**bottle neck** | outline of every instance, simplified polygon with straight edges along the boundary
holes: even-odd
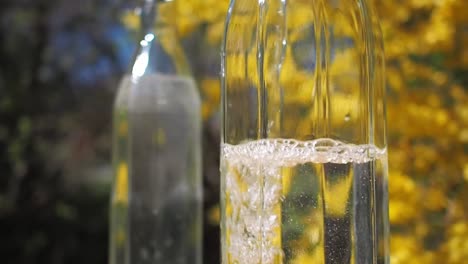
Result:
[[[175,19],[176,14],[175,5],[175,0],[145,0],[142,9],[141,18],[142,36],[139,48],[137,52],[132,70],[132,74],[139,76],[152,72],[169,73],[174,74],[189,75],[190,71],[186,57],[183,49],[179,42],[176,30]]]
[[[156,32],[161,30],[168,31],[175,31],[175,6],[173,0],[145,0],[142,11],[141,19],[141,23],[144,35],[151,32]]]

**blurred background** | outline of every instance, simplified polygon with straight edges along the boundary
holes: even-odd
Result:
[[[42,263],[106,263],[108,242],[108,206],[111,177],[110,146],[112,105],[119,80],[130,65],[137,44],[139,28],[138,0],[1,0],[0,8],[0,262],[5,264]],[[373,0],[381,20],[387,56],[388,125],[389,129],[391,251],[392,263],[468,263],[468,0]],[[204,143],[205,239],[205,264],[219,263],[218,199],[219,187],[218,159],[219,124],[217,115],[220,95],[219,74],[219,50],[228,0],[178,0],[178,29],[203,97]]]

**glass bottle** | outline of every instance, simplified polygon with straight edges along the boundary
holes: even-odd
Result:
[[[201,166],[201,130],[200,99],[182,48],[177,37],[174,21],[174,1],[154,0],[145,0],[141,15],[143,35],[130,71],[123,79],[119,88],[114,107],[114,124],[113,157],[114,178],[111,199],[110,264],[165,264],[169,263],[186,264],[202,264],[202,189]]]
[[[222,55],[221,207],[222,263],[262,264],[279,263],[333,263],[378,264],[389,263],[388,237],[387,158],[383,41],[377,20],[368,0],[231,0],[226,24]]]

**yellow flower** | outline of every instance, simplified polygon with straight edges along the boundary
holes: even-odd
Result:
[[[294,175],[293,173],[293,169],[285,167],[281,169],[282,181],[282,186],[283,196],[285,196],[289,193],[291,186],[291,182]]]
[[[202,116],[205,121],[208,118],[219,108],[220,94],[221,91],[219,79],[215,78],[206,78],[201,81],[200,87],[201,85],[201,91],[203,99],[202,112]]]
[[[139,15],[135,11],[131,10],[125,12],[121,18],[122,23],[128,28],[134,31],[137,31],[140,27],[141,26],[140,24],[141,20]]]
[[[213,206],[208,212],[208,219],[210,223],[210,224],[214,225],[218,225],[220,221],[220,210],[219,206]],[[229,209],[232,210],[232,209],[233,208]]]
[[[128,167],[126,163],[122,162],[118,165],[116,178],[115,182],[115,186],[114,201],[117,203],[122,203],[127,204],[128,202]]]
[[[325,186],[325,202],[327,214],[334,216],[344,216],[347,212],[348,203],[350,199],[350,193],[352,186],[353,182],[351,177],[347,177],[346,179],[337,183]]]

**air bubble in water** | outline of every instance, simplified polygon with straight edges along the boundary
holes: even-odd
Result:
[[[348,115],[347,113],[344,119],[345,122],[349,122],[351,118],[351,116],[348,112]]]

